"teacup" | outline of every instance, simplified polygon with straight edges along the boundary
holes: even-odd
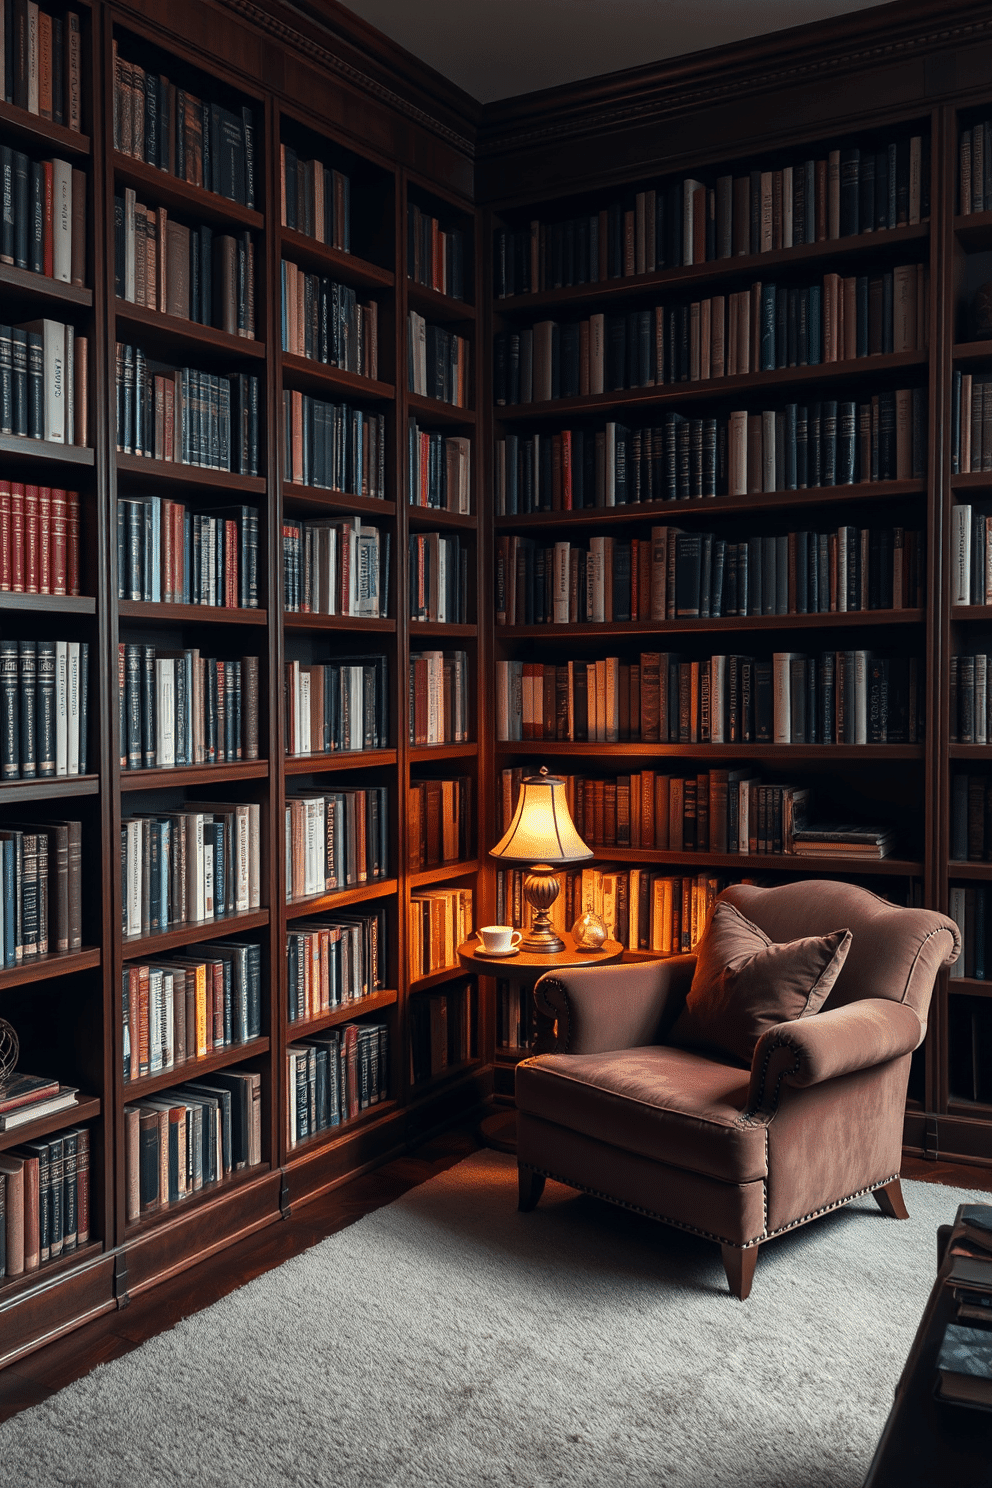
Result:
[[[480,928],[479,932],[485,951],[495,954],[508,954],[517,948],[521,942],[523,936],[519,930],[515,930],[510,926],[493,925]]]

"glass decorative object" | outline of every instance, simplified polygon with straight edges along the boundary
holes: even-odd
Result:
[[[572,934],[577,950],[591,952],[600,950],[607,939],[607,929],[602,919],[588,909],[577,919],[572,927]]]
[[[16,1068],[19,1052],[19,1042],[16,1032],[11,1024],[4,1019],[0,1019],[0,1094],[9,1082]]]

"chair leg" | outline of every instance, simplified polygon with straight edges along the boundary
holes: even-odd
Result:
[[[721,1249],[723,1262],[731,1294],[741,1301],[746,1300],[750,1292],[760,1246],[756,1245],[745,1248],[729,1245],[722,1245]]]
[[[900,1179],[897,1177],[883,1187],[873,1190],[873,1195],[882,1213],[891,1218],[903,1220],[908,1219],[909,1215],[902,1195]]]
[[[518,1211],[523,1212],[530,1212],[537,1206],[545,1185],[545,1177],[531,1169],[522,1165],[518,1165]]]

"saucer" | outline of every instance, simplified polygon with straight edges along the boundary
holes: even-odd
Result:
[[[480,943],[474,953],[475,955],[494,959],[501,959],[513,957],[519,954],[520,950],[519,945],[505,951],[489,951]]]

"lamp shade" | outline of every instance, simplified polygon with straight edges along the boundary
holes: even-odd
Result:
[[[567,805],[565,780],[542,771],[540,775],[523,779],[516,810],[509,828],[501,840],[491,851],[491,856],[510,866],[526,867],[536,863],[552,865],[566,865],[590,859],[595,855],[581,838],[574,825]]]

